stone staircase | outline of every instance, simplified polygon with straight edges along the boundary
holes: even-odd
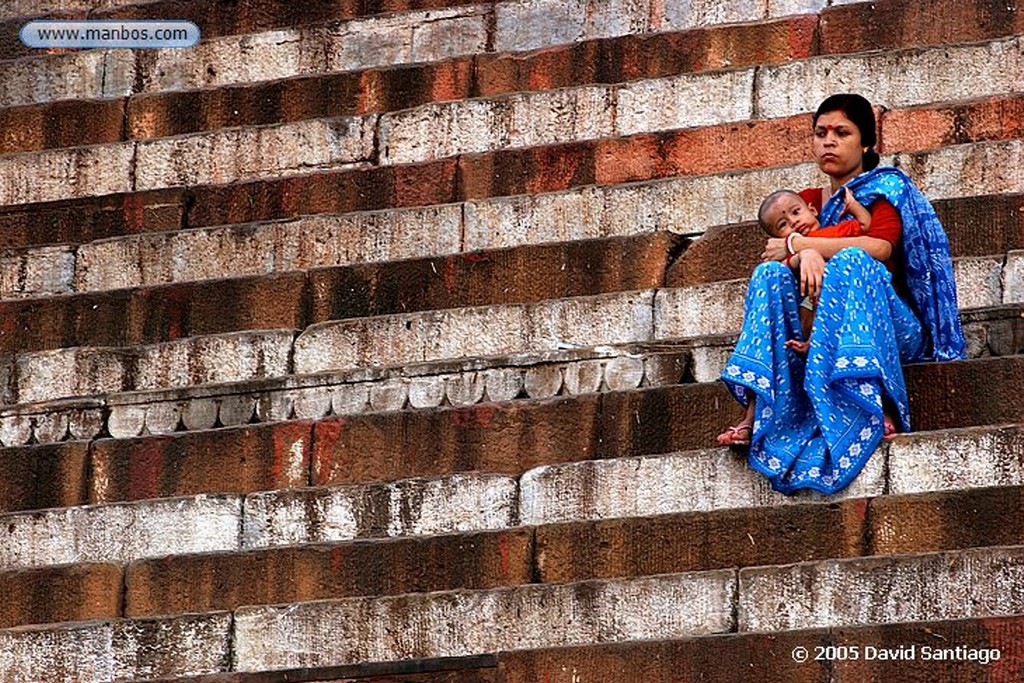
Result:
[[[362,681],[408,683],[1015,681],[1024,676],[1024,262],[1024,14],[1013,3],[642,0],[313,0],[301,3],[199,0],[13,0],[0,9],[0,447],[7,465],[0,486],[0,681],[260,683]],[[906,366],[915,430],[878,449],[859,478],[839,496],[782,496],[712,437],[740,411],[716,379],[739,329],[745,284],[764,239],[749,221],[770,189],[820,184],[809,150],[810,110],[833,91],[860,91],[878,105],[882,160],[905,168],[932,199],[950,237],[969,358],[963,362]],[[204,39],[195,50],[32,52],[17,42],[17,29],[32,17],[193,20]]]

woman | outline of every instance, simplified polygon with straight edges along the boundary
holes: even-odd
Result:
[[[947,238],[929,202],[903,172],[891,167],[878,167],[875,118],[870,103],[860,95],[844,94],[826,98],[813,117],[813,152],[820,169],[831,179],[828,190],[811,189],[799,193],[818,209],[822,226],[836,224],[842,212],[844,186],[872,213],[870,233],[864,236],[828,239],[802,235],[767,240],[762,263],[754,271],[747,291],[743,331],[721,377],[739,402],[748,407],[745,419],[718,437],[720,444],[750,444],[749,464],[770,478],[774,488],[787,494],[805,487],[831,494],[850,484],[882,439],[910,428],[908,401],[900,362],[960,359],[964,351]],[[818,302],[806,356],[788,348],[785,342],[802,338],[798,310],[801,295]]]

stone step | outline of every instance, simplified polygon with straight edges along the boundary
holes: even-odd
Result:
[[[10,511],[220,492],[248,493],[282,487],[360,484],[475,471],[495,472],[517,477],[534,468],[581,461],[642,456],[708,448],[724,425],[736,419],[739,409],[722,384],[715,382],[563,396],[542,400],[364,414],[141,437],[5,448],[8,473],[0,489],[0,509]],[[1024,414],[1015,398],[1022,382],[1021,355],[941,364],[910,365],[905,368],[915,432],[1022,422]],[[758,491],[740,490],[738,500],[755,500]],[[747,471],[737,463],[736,477]],[[709,455],[706,463],[720,462]]]
[[[315,213],[343,208],[337,201],[349,191],[336,186],[329,205],[303,200],[303,211],[315,212],[292,220],[277,220],[274,208],[247,194],[244,216],[230,207],[242,198],[232,186],[203,189],[222,214],[199,216],[197,207],[209,205],[206,199],[193,205],[192,219],[215,226],[111,238],[80,245],[52,245],[9,250],[0,260],[0,297],[9,298],[151,286],[183,281],[242,276],[348,264],[446,256],[469,251],[501,249],[545,243],[646,234],[652,232],[703,233],[708,227],[749,221],[765,195],[780,187],[808,187],[821,181],[816,164],[789,166],[575,189],[534,195],[499,196],[449,203],[453,197],[415,198],[403,192],[403,201],[424,206],[329,215]],[[926,152],[901,154],[885,159],[908,169],[931,199],[943,207],[943,214],[958,215],[961,202],[977,204],[980,196],[1012,195],[996,203],[986,217],[995,244],[1010,246],[1004,234],[1019,243],[1021,218],[1014,203],[1024,190],[1022,174],[997,175],[995,169],[1020,163],[1024,144],[1019,139],[959,145]],[[317,195],[342,176],[321,175],[292,178],[307,185],[302,195],[324,181]],[[292,190],[269,181],[262,185],[241,184],[250,192]],[[968,221],[962,220],[952,226],[969,234]],[[427,236],[421,228],[426,223],[436,226]]]
[[[344,597],[389,595],[469,588],[492,588],[529,583],[556,584],[873,555],[890,555],[1021,544],[1020,526],[999,523],[1024,505],[1024,476],[1016,457],[1023,436],[1019,426],[997,429],[960,430],[902,437],[888,455],[899,471],[889,476],[895,490],[883,492],[883,482],[838,497],[761,495],[758,500],[736,496],[728,503],[720,496],[711,506],[664,504],[675,493],[692,499],[693,487],[676,488],[656,502],[648,499],[601,510],[613,518],[587,522],[594,512],[559,501],[563,514],[536,515],[536,504],[525,499],[519,527],[512,517],[488,523],[499,531],[482,532],[445,522],[445,528],[410,527],[393,539],[398,529],[369,528],[367,537],[338,530],[343,491],[275,492],[248,497],[257,525],[267,517],[258,499],[270,497],[277,524],[264,548],[247,520],[240,549],[135,560],[128,564],[78,564],[0,573],[0,593],[5,594],[0,626],[127,616],[137,618]],[[592,491],[600,500],[611,500],[631,486],[643,491],[643,476],[659,475],[658,484],[681,483],[703,466],[694,461],[704,454],[679,454],[677,470],[641,464],[642,476],[621,475],[635,464],[628,460],[606,463],[620,466],[618,479],[597,473],[601,486],[589,481],[570,493],[580,499]],[[283,502],[293,510],[320,510],[317,520],[306,515],[304,535],[288,531],[282,519],[297,515],[273,506]],[[358,505],[381,508],[356,492],[347,503],[359,518]],[[972,464],[971,440],[981,445],[984,463]],[[448,509],[481,504],[460,496]],[[532,472],[524,476],[524,498],[530,498]],[[39,594],[60,595],[61,600],[33,600]],[[910,486],[904,468],[921,477]],[[744,475],[755,488],[757,475],[747,470]],[[716,481],[711,473],[705,481],[707,490]]]
[[[298,419],[316,420],[328,417],[411,409],[430,409],[445,406],[470,406],[487,402],[538,399],[686,383],[717,381],[734,346],[736,334],[597,347],[408,365],[184,388],[114,393],[87,399],[71,399],[16,405],[0,410],[0,445],[15,446],[97,438],[102,435],[122,438]],[[969,359],[1024,354],[1024,320],[1019,303],[962,312]]]
[[[1011,95],[1021,91],[1013,65],[1024,58],[1024,39],[1014,37],[981,44],[919,49],[859,57],[819,57],[778,66],[682,75],[610,86],[582,86],[551,91],[520,93],[502,97],[431,104],[399,112],[237,128],[142,142],[130,142],[0,156],[0,169],[12,179],[0,185],[0,204],[10,205],[56,201],[107,194],[288,177],[319,169],[341,169],[352,166],[410,164],[467,154],[541,146],[678,129],[741,123],[753,118],[781,118],[805,113],[831,91],[827,78],[843,77],[843,86],[865,91],[883,72],[885,88],[875,99],[888,107],[908,107],[936,102]],[[826,82],[798,101],[791,98],[790,82]],[[928,95],[907,95],[906,73],[929,73],[930,82],[913,84]],[[978,71],[978,78],[957,80],[960,62]],[[251,151],[255,148],[269,149],[272,161]],[[993,70],[996,62],[1008,64],[1007,70]],[[101,159],[103,172],[96,172]]]
[[[993,8],[983,3],[961,3],[954,8],[937,0],[911,4],[904,0],[867,4],[822,8],[820,16],[808,15],[749,23],[693,28],[682,31],[593,39],[531,53],[482,54],[426,63],[292,78],[248,85],[133,95],[126,99],[62,101],[0,109],[0,125],[10,132],[0,142],[0,154],[173,136],[241,125],[261,125],[393,111],[442,100],[463,99],[590,84],[611,84],[710,69],[737,68],[778,63],[811,56],[871,50],[886,42],[893,48],[999,38],[1013,32],[1013,23],[1022,21],[1010,6],[1011,21],[981,21]],[[946,16],[961,29],[955,37],[942,32],[942,21],[905,26],[899,36],[890,31],[871,46],[850,50],[849,24],[877,26],[879,15],[895,20],[899,15],[922,12]],[[256,15],[265,29],[291,12],[275,2],[271,8],[214,19],[193,18],[206,34],[222,28],[233,31]],[[222,12],[220,5],[192,5],[192,11]],[[302,14],[315,22],[324,7],[319,5]],[[149,19],[153,12],[168,5],[161,3],[144,7]],[[182,18],[182,3],[172,4],[174,18]],[[42,126],[41,121],[61,120],[60,126]],[[331,3],[329,12],[346,10]],[[82,116],[82,107],[89,107],[89,116]]]
[[[33,681],[89,683],[183,677],[229,671],[231,656],[232,614],[216,613],[152,620],[106,620],[0,630],[0,649],[5,655],[0,661],[0,680],[6,682]]]
[[[579,681],[644,681],[650,683],[774,683],[852,683],[868,681],[898,681],[909,683],[964,680],[993,683],[1019,678],[1022,654],[1020,644],[1024,627],[1024,615],[784,631],[719,635],[673,641],[641,642],[505,652],[498,657],[498,672],[493,680],[502,683],[575,683]],[[251,683],[242,674],[223,683]],[[806,651],[810,660],[796,661],[792,654],[799,648],[798,658]],[[814,661],[815,655],[827,655],[831,658]],[[286,679],[271,678],[266,683],[277,683]],[[327,680],[321,677],[295,680]]]
[[[1018,546],[905,556],[825,561],[792,566],[740,569],[738,587],[730,570],[679,574],[629,580],[387,597],[299,603],[285,606],[240,608],[234,612],[234,666],[240,672],[361,662],[462,655],[504,650],[677,638],[718,633],[834,627],[1013,616],[1024,610],[1020,592],[1013,589],[1024,572],[1024,551]],[[776,598],[764,594],[774,589],[791,599],[780,612]],[[863,602],[849,602],[849,595],[870,596]]]
[[[502,95],[529,90],[542,90],[591,83],[609,84],[695,71],[764,64],[811,56],[818,18],[810,15],[748,24],[701,27],[682,31],[592,40],[534,53],[485,53],[431,62],[289,78],[255,84],[130,95],[127,99],[59,101],[0,109],[0,121],[12,131],[0,141],[0,154],[167,137],[245,125],[262,125],[394,111],[438,101]],[[61,125],[41,126],[43,120],[61,120]],[[89,107],[90,118],[81,120],[82,107]],[[275,2],[273,11],[291,12]],[[203,7],[220,12],[220,5]]]
[[[314,323],[301,330],[246,331],[189,337],[152,345],[117,347],[73,347],[9,354],[6,397],[11,405],[140,390],[182,388],[207,384],[281,378],[293,374],[303,375],[488,356],[543,353],[564,346],[587,347],[739,333],[747,280],[734,280],[682,288],[636,290],[535,301],[393,314]],[[1012,252],[1004,257],[966,257],[954,260],[960,308],[969,309],[1024,302],[1024,252]]]
[[[687,242],[671,233],[659,233],[531,246],[411,260],[375,262],[220,280],[189,281],[181,284],[77,294],[46,298],[0,301],[0,318],[6,322],[0,334],[0,354],[78,346],[119,346],[142,345],[187,337],[253,329],[301,329],[316,322],[411,311],[535,301],[563,297],[659,287],[671,260]],[[211,254],[197,250],[192,253],[198,259]],[[225,310],[224,301],[233,302]]]
[[[349,171],[323,171],[315,175],[243,183],[245,201],[228,186],[136,192],[35,205],[2,207],[3,246],[15,247],[60,242],[82,243],[115,236],[296,217],[301,209],[304,215],[419,207],[467,201],[470,214],[479,203],[505,196],[517,213],[542,209],[548,202],[542,196],[518,208],[515,195],[577,190],[567,196],[571,199],[588,185],[671,179],[663,188],[685,183],[684,196],[694,194],[703,200],[687,202],[687,211],[652,216],[620,200],[584,192],[584,221],[595,222],[590,204],[600,197],[611,209],[644,224],[660,218],[666,230],[703,231],[707,226],[746,220],[755,212],[762,196],[743,201],[741,211],[729,211],[716,198],[722,187],[707,185],[716,178],[682,179],[678,177],[796,163],[806,159],[808,115],[748,122],[744,127],[731,125],[465,156],[460,159],[405,166]],[[885,132],[890,115],[895,126],[884,137],[886,150],[911,152],[949,145],[1019,137],[1017,129],[1009,125],[992,126],[992,121],[1014,121],[1024,98],[1014,97],[921,107],[881,114],[880,129]],[[983,166],[960,173],[959,185],[978,186],[974,194],[984,195],[1006,190],[1013,178],[983,178],[990,187],[971,180],[982,174]],[[503,225],[499,233],[522,232],[499,214],[488,218]],[[479,248],[470,215],[466,249]],[[622,234],[622,228],[602,226],[603,234]],[[800,177],[778,178],[775,182],[806,182]],[[972,191],[947,192],[948,196],[969,196]],[[918,162],[917,173],[926,176],[928,169]],[[888,159],[910,164],[914,157]],[[734,140],[737,144],[722,147],[722,139]],[[783,141],[769,147],[765,139]],[[674,199],[670,191],[659,201]],[[820,173],[814,171],[814,183],[820,182]],[[578,232],[579,218],[571,226]],[[651,159],[665,159],[653,165]]]

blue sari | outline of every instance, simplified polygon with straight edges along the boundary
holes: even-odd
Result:
[[[865,207],[883,197],[896,208],[903,223],[900,244],[910,302],[899,297],[886,267],[859,248],[844,248],[826,262],[821,292],[806,357],[783,346],[788,339],[802,339],[798,310],[799,290],[796,276],[779,262],[762,263],[754,270],[747,292],[742,333],[721,377],[739,402],[746,405],[748,389],[757,396],[749,457],[750,465],[770,479],[773,488],[785,494],[808,488],[828,494],[842,490],[857,476],[883,437],[883,402],[893,406],[902,431],[910,431],[910,416],[901,362],[962,359],[965,345],[960,325],[948,241],[931,204],[901,170],[886,167],[862,173],[846,185]],[[840,192],[827,200],[819,216],[823,226],[837,223],[843,207]]]

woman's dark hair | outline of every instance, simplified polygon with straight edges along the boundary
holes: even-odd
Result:
[[[819,106],[813,117],[812,126],[816,126],[819,117],[824,114],[837,111],[841,111],[850,121],[856,125],[860,133],[862,144],[870,149],[863,155],[863,167],[865,171],[871,170],[878,166],[880,159],[874,148],[877,143],[876,122],[874,111],[869,101],[862,96],[850,93],[832,95],[825,99]]]

